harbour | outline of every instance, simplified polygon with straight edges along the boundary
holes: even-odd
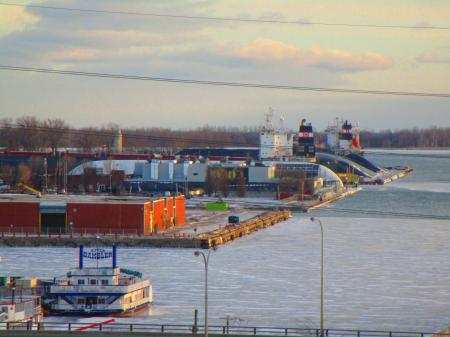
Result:
[[[407,159],[417,170],[405,183],[386,186],[369,186],[350,198],[346,198],[307,213],[293,212],[291,218],[276,225],[229,242],[211,254],[210,283],[210,314],[212,326],[223,326],[225,316],[239,317],[242,325],[317,328],[318,292],[318,246],[319,232],[317,226],[309,220],[310,216],[320,217],[324,224],[325,238],[325,308],[327,327],[358,330],[362,325],[368,329],[392,331],[435,331],[447,325],[448,311],[448,246],[448,220],[440,220],[400,216],[343,214],[339,209],[383,210],[401,214],[411,213],[409,208],[420,200],[427,213],[448,218],[448,186],[439,172],[448,159],[444,157],[440,159]],[[192,325],[193,311],[202,307],[202,265],[193,255],[194,248],[189,249],[122,247],[119,263],[128,268],[138,270],[151,277],[154,290],[154,303],[146,310],[132,317],[114,318],[117,323],[136,324],[144,323],[166,325],[184,323]],[[73,266],[77,248],[43,246],[39,247],[0,247],[1,265],[7,274],[46,278],[64,274],[69,266]],[[104,321],[106,317],[92,318],[73,317],[66,319],[49,316],[43,319],[47,323],[70,322],[83,325]],[[209,230],[209,226],[202,229],[199,213],[196,224],[199,234]],[[238,213],[243,220],[253,216],[252,210],[245,214]],[[441,183],[441,192],[435,192],[435,188],[426,186]],[[25,274],[20,266],[24,260],[29,266]],[[393,162],[405,160],[390,156],[385,159]],[[110,243],[96,243],[107,248]],[[90,245],[96,246],[93,237]],[[225,214],[217,218],[226,219]]]
[[[337,1],[199,0],[153,1],[11,0],[0,4],[0,229],[0,336],[59,336],[246,337],[450,337],[450,192],[449,47],[442,43],[449,37],[450,1]]]

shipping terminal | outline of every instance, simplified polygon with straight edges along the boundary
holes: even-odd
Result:
[[[312,125],[302,118],[295,133],[284,127],[282,117],[279,126],[274,126],[272,110],[259,132],[259,147],[207,148],[185,148],[173,155],[123,153],[123,136],[119,129],[115,139],[115,153],[93,153],[69,151],[43,152],[3,151],[0,156],[0,162],[17,160],[21,162],[30,158],[44,157],[46,187],[42,190],[21,182],[16,188],[29,194],[0,193],[0,221],[1,243],[5,245],[92,245],[97,234],[108,244],[177,247],[203,247],[215,242],[220,244],[260,228],[258,217],[287,218],[281,212],[285,210],[304,212],[357,193],[363,184],[385,184],[407,175],[413,170],[408,167],[395,169],[382,167],[366,159],[359,140],[360,130],[347,120],[337,119],[326,128],[326,141],[320,143]],[[214,226],[200,233],[193,216],[186,214],[186,209],[208,211],[208,204],[230,205],[230,213],[218,218],[205,216]],[[226,217],[242,210],[257,210],[246,226],[231,234],[219,230],[227,225]],[[47,177],[50,160],[59,168],[51,177]],[[55,194],[49,193],[47,183],[50,178],[55,182]],[[69,159],[83,161],[69,169],[67,164]],[[221,236],[213,241],[218,229]]]

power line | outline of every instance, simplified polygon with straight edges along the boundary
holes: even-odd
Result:
[[[42,73],[77,76],[121,79],[147,81],[163,82],[189,84],[217,86],[238,87],[265,89],[321,92],[342,93],[379,95],[406,96],[445,98],[450,98],[450,93],[413,92],[392,91],[378,90],[352,89],[317,87],[287,85],[265,84],[254,83],[232,82],[217,81],[171,78],[144,76],[90,72],[74,71],[69,71],[41,68],[24,67],[4,65],[0,65],[0,70],[5,70]]]
[[[332,207],[330,208],[321,208],[320,211],[327,211],[344,213],[357,214],[377,215],[390,216],[409,218],[429,219],[438,220],[450,220],[450,216],[443,216],[427,214],[412,213],[396,212],[389,211],[371,210],[361,210],[357,209],[339,208]]]
[[[116,11],[110,10],[101,10],[74,8],[38,5],[26,5],[11,3],[5,3],[1,2],[0,5],[7,6],[16,6],[40,9],[77,12],[127,15],[161,17],[175,19],[197,20],[218,21],[233,22],[254,23],[277,24],[302,25],[330,26],[334,27],[338,26],[342,27],[365,28],[403,29],[416,29],[439,30],[450,30],[450,27],[437,26],[419,25],[412,26],[404,25],[392,25],[370,24],[333,23],[326,22],[294,20],[264,19],[241,18],[235,17],[200,16],[185,15],[167,14],[163,13],[143,12]]]
[[[123,133],[123,137],[126,139],[130,139],[172,143],[177,142],[188,142],[194,144],[224,146],[224,145],[233,146],[239,146],[256,147],[260,145],[255,143],[232,142],[221,140],[216,140],[200,139],[181,137],[170,137],[134,134],[130,133]],[[65,135],[91,136],[104,137],[115,137],[117,133],[108,131],[94,131],[78,129],[60,129],[52,127],[30,126],[25,126],[17,124],[5,123],[0,128],[0,130],[4,130],[17,129],[31,131],[37,131],[55,133]]]
[[[425,158],[446,159],[450,159],[450,153],[445,153],[445,152],[441,154],[429,153],[431,154],[423,153],[400,153],[402,152],[397,153],[393,152],[375,151],[366,151],[365,154],[368,155],[380,155],[393,156],[414,157],[414,158],[421,157]]]

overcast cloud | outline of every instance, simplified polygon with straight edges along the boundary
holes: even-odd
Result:
[[[208,80],[376,90],[450,93],[450,31],[440,30],[404,30],[229,22],[112,14],[72,12],[0,5],[0,64],[96,72]],[[40,118],[59,117],[76,126],[99,125],[112,122],[125,126],[156,126],[188,128],[204,125],[260,125],[269,106],[285,117],[287,124],[294,128],[298,120],[305,116],[321,129],[336,116],[348,117],[368,129],[439,126],[450,126],[450,101],[444,98],[393,97],[305,92],[298,92],[201,86],[23,73],[0,70],[0,118],[34,115]],[[450,21],[450,3],[446,1],[398,1],[388,4],[373,0],[350,0],[344,5],[339,1],[326,0],[309,3],[293,1],[280,2],[249,0],[244,3],[235,0],[219,1],[175,1],[61,0],[32,2],[48,6],[169,14],[331,22],[447,26]]]

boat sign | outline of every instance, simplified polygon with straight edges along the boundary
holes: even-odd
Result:
[[[90,259],[108,259],[113,257],[113,251],[106,250],[102,248],[94,248],[86,252],[85,250],[83,253],[83,257]]]

